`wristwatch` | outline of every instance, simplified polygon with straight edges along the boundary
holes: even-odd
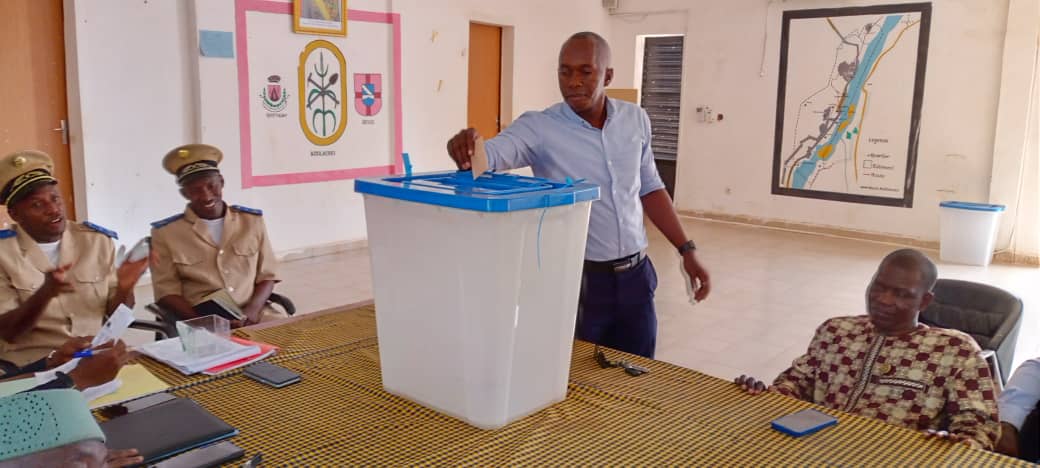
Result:
[[[45,368],[50,366],[51,362],[58,350],[54,349],[47,355],[44,361],[44,366]]]
[[[71,377],[67,374],[59,371],[55,373],[55,379],[59,384],[62,388],[66,388],[71,389],[75,388],[75,383]]]
[[[685,255],[685,253],[696,250],[696,246],[693,240],[689,240],[677,248],[679,255]]]

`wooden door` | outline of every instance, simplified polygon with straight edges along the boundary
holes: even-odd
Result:
[[[65,202],[68,219],[75,219],[70,152],[67,140],[63,140],[62,124],[67,121],[67,109],[63,11],[62,0],[3,0],[4,11],[0,18],[0,65],[4,77],[0,81],[0,102],[4,103],[4,112],[0,112],[0,155],[23,149],[36,149],[46,152],[54,159],[55,171]],[[7,222],[6,209],[0,209],[0,222]]]
[[[501,104],[501,57],[502,27],[471,23],[470,26],[468,83],[468,127],[474,128],[486,139],[493,137],[501,130],[500,120]]]

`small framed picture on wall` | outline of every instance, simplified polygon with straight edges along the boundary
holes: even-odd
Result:
[[[297,33],[306,33],[347,37],[347,0],[293,0],[293,31]]]

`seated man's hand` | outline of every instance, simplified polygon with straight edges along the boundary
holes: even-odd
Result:
[[[996,451],[1003,454],[1014,457],[1019,457],[1019,438],[1018,429],[1013,425],[1005,421],[1001,421],[1001,435],[994,449]]]
[[[972,439],[966,436],[949,432],[944,430],[935,430],[929,429],[924,431],[923,431],[926,438],[933,438],[942,439],[965,444],[974,447]]]
[[[764,383],[752,377],[744,375],[742,375],[734,380],[734,383],[738,385],[748,393],[754,395],[760,394],[768,390],[768,386]]]
[[[116,468],[132,466],[143,462],[143,457],[139,456],[139,453],[137,449],[128,449],[124,450],[109,450],[106,457],[105,468]]]
[[[125,345],[122,341],[118,341],[110,349],[96,350],[93,356],[81,359],[76,368],[69,372],[69,376],[75,384],[75,388],[80,390],[104,384],[116,378],[119,371],[129,358]]]
[[[250,307],[243,310],[243,314],[245,318],[242,322],[242,326],[246,326],[260,323],[263,312],[263,305],[257,308],[252,308]]]
[[[133,262],[127,261],[120,265],[116,272],[117,276],[117,287],[123,291],[129,291],[134,288],[138,280],[144,272],[149,266],[149,257],[147,257]]]
[[[47,297],[55,297],[63,293],[75,292],[75,288],[74,284],[70,277],[69,271],[74,264],[69,263],[46,273],[45,273],[43,285],[39,288],[38,292],[42,292]]]
[[[74,337],[68,340],[59,347],[52,355],[47,358],[46,367],[49,368],[60,366],[73,359],[75,353],[90,348],[93,336],[85,337]]]

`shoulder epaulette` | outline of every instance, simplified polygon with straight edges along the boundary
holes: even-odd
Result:
[[[0,230],[0,239],[5,239],[9,238],[16,237],[17,234],[15,230],[9,229],[2,229],[4,230]]]
[[[158,229],[163,227],[171,223],[180,219],[184,216],[184,213],[181,213],[174,215],[158,221],[151,223],[151,225],[154,229]]]
[[[80,223],[85,227],[114,239],[118,239],[118,234],[114,231],[108,229],[94,223],[87,221]]]
[[[263,215],[263,210],[251,208],[239,205],[232,205],[231,207],[233,210],[254,215],[261,216]]]

